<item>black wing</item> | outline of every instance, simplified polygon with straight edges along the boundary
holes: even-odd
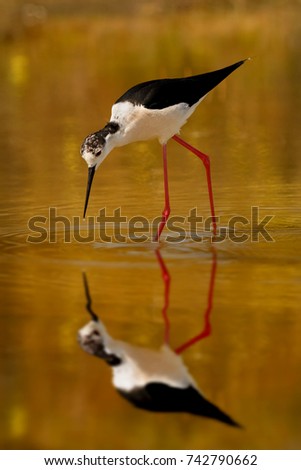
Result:
[[[199,75],[183,78],[163,79],[147,81],[139,84],[131,88],[116,101],[116,103],[121,102],[128,101],[136,105],[142,105],[149,109],[162,109],[180,103],[186,103],[191,106],[198,102],[204,96],[246,61],[243,60],[227,67],[211,72]]]
[[[119,393],[136,407],[150,411],[157,412],[184,412],[217,420],[236,427],[241,427],[232,418],[206,399],[196,390],[192,386],[182,389],[174,387],[162,383],[155,382],[147,384],[145,387],[140,387],[126,392],[117,388]]]

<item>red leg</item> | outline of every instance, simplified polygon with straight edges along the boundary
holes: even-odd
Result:
[[[163,144],[163,158],[164,180],[165,202],[165,204],[164,209],[162,213],[162,217],[155,239],[155,241],[159,241],[160,236],[165,226],[167,221],[170,214],[169,192],[168,185],[168,179],[167,158],[167,149],[166,144]]]
[[[207,181],[209,196],[211,212],[213,227],[213,232],[215,236],[216,234],[216,220],[213,195],[211,177],[210,164],[210,160],[208,156],[198,150],[186,142],[177,135],[174,135],[172,138],[178,143],[183,146],[194,154],[201,159],[206,169]]]
[[[162,276],[164,283],[164,304],[162,310],[162,314],[164,321],[165,326],[164,335],[164,340],[165,344],[169,344],[170,334],[170,324],[167,312],[169,304],[170,279],[170,276],[162,257],[160,253],[159,249],[156,249],[156,254],[160,267]]]
[[[213,300],[214,286],[216,274],[217,264],[216,254],[213,250],[213,256],[208,295],[207,306],[204,315],[204,327],[202,331],[197,335],[178,347],[175,351],[178,354],[180,354],[193,345],[199,341],[210,335],[211,331],[210,316],[213,305]]]

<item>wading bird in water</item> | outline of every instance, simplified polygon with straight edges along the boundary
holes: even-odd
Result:
[[[88,165],[88,178],[84,211],[84,219],[86,212],[92,183],[96,170],[113,148],[123,146],[132,142],[148,140],[157,138],[162,146],[163,154],[165,204],[155,240],[158,241],[169,216],[170,212],[167,161],[167,142],[171,138],[199,157],[205,166],[214,234],[216,234],[216,222],[211,177],[209,157],[180,138],[178,134],[181,128],[207,94],[230,74],[249,59],[245,59],[227,67],[211,72],[184,78],[159,79],[141,83],[131,88],[126,92],[114,103],[110,120],[104,128],[87,136],[81,147],[81,154]]]

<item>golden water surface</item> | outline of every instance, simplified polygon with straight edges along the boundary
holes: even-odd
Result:
[[[54,14],[13,34],[4,33],[0,48],[1,249],[0,436],[3,449],[134,449],[301,448],[301,269],[300,212],[301,150],[300,127],[301,84],[300,55],[301,27],[299,6],[285,6],[254,10],[230,10],[221,11],[144,9],[139,14],[74,16]],[[233,216],[243,216],[249,223],[237,225],[239,235],[248,235],[243,243],[229,237],[213,244],[208,234],[198,243],[189,236],[181,243],[168,243],[164,231],[159,251],[170,274],[168,318],[170,323],[170,348],[176,348],[204,330],[212,269],[217,262],[210,315],[211,333],[185,350],[180,357],[204,395],[243,427],[237,429],[213,420],[184,413],[154,413],[136,408],[117,393],[112,384],[112,370],[106,363],[85,353],[78,344],[77,333],[88,321],[82,273],[86,272],[95,311],[113,338],[149,349],[159,350],[164,341],[164,284],[153,242],[136,243],[128,238],[123,243],[101,241],[95,218],[102,207],[110,216],[117,207],[128,218],[139,215],[151,220],[161,213],[164,201],[161,149],[157,142],[138,143],[114,150],[96,173],[86,221],[82,220],[87,168],[78,152],[84,136],[102,127],[110,116],[110,106],[128,87],[147,79],[190,75],[220,68],[248,56],[254,57],[210,93],[181,132],[182,137],[211,156],[216,211],[220,219],[219,226],[226,227]],[[204,218],[210,215],[205,173],[199,160],[172,141],[168,147],[172,215],[186,217],[194,206]],[[252,207],[259,207],[259,221],[267,215],[274,216],[266,227],[273,242],[265,239],[250,222]],[[46,240],[27,223],[35,216],[43,217],[36,226],[43,227]],[[49,208],[64,219],[49,222]],[[79,243],[74,234],[91,237]]]

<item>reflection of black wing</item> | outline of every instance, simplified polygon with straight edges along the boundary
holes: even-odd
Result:
[[[233,426],[240,427],[233,419],[207,400],[195,389],[191,386],[183,389],[173,387],[160,383],[148,383],[145,387],[136,388],[129,392],[118,389],[119,393],[136,407],[155,412],[185,412],[214,419]]]
[[[163,109],[170,106],[181,103],[187,103],[190,107],[196,103],[223,80],[237,68],[245,62],[244,60],[219,70],[199,75],[184,78],[164,79],[154,80],[138,84],[131,88],[116,101],[116,103],[121,102],[128,101],[136,105],[141,105],[149,109]]]

